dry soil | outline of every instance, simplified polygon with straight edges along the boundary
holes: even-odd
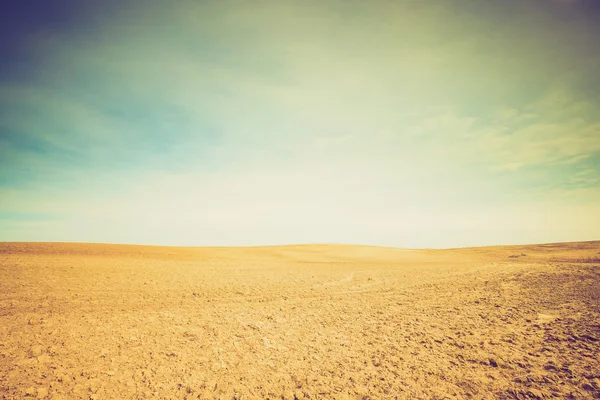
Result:
[[[577,243],[442,250],[408,250],[360,246],[316,245],[233,248],[196,248],[50,243],[0,243],[0,398],[96,399],[194,398],[249,399],[453,399],[600,398],[600,242]]]

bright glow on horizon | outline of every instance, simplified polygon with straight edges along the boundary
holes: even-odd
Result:
[[[70,13],[58,3],[4,27],[0,49],[6,62],[0,68],[0,178],[0,241],[74,241],[181,245],[260,245],[294,243],[348,243],[411,247],[437,247],[550,242],[600,239],[600,58],[593,41],[600,33],[600,10],[593,0],[374,2],[180,2],[84,3]],[[42,13],[51,11],[62,18],[46,17]]]

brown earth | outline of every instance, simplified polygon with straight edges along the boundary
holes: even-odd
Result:
[[[320,245],[232,248],[191,248],[82,244],[0,243],[0,398],[105,399],[171,398],[274,399],[445,399],[600,398],[600,242],[578,243],[443,250],[407,250],[360,246]]]

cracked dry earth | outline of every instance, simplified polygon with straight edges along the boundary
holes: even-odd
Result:
[[[187,248],[84,244],[0,243],[0,397],[6,399],[37,398],[60,399],[262,399],[459,399],[600,398],[600,242],[442,250],[408,250],[360,246],[316,245],[233,248]]]

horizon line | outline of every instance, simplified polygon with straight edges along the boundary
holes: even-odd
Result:
[[[193,245],[169,245],[151,244],[129,243],[91,242],[67,241],[0,241],[0,245],[15,244],[69,244],[92,245],[126,246],[149,247],[174,248],[192,248],[199,249],[203,248],[210,249],[221,248],[219,249],[236,248],[262,248],[285,247],[314,246],[336,246],[384,248],[402,250],[447,250],[470,249],[496,247],[546,246],[551,245],[580,244],[584,244],[600,242],[600,239],[593,240],[534,243],[510,244],[496,244],[472,246],[452,247],[403,247],[363,244],[351,243],[297,243],[281,244],[259,245],[243,245],[221,246]]]

